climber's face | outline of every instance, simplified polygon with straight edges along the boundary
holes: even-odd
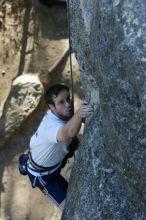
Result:
[[[53,99],[54,105],[49,105],[52,112],[59,117],[65,120],[68,120],[73,114],[73,109],[72,100],[71,102],[69,91],[65,90],[61,91],[56,97],[54,94]]]

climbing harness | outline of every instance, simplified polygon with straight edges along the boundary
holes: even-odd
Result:
[[[68,31],[69,45],[69,52],[70,66],[70,72],[71,86],[72,101],[73,103],[73,112],[74,110],[74,85],[73,72],[72,63],[72,59],[71,52],[72,54],[71,39],[71,35],[70,20],[70,6],[69,1],[71,0],[67,0],[67,9],[68,23]]]

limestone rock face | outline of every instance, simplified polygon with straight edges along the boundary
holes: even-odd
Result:
[[[62,220],[96,219],[107,220],[142,220],[146,219],[146,190],[145,186],[146,182],[146,23],[146,0],[128,1],[115,0],[111,1],[81,0],[72,1],[70,3],[71,28],[73,49],[75,51],[79,64],[81,77],[84,89],[85,95],[90,102],[94,109],[94,114],[86,121],[84,136],[78,151],[76,159],[71,175],[65,209],[62,216]]]
[[[42,86],[37,76],[38,75],[29,74],[25,74],[18,77],[13,81],[12,88],[5,103],[3,107],[3,111],[1,112],[0,123],[0,146],[2,146],[7,139],[21,126],[25,119],[27,119],[30,114],[35,110],[39,103],[42,96]]]

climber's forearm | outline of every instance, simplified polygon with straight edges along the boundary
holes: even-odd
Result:
[[[60,129],[57,135],[57,140],[61,141],[66,140],[75,136],[76,136],[80,129],[82,121],[82,117],[80,115],[78,110],[71,119],[62,127]]]
[[[57,136],[57,140],[59,141],[63,141],[73,137],[77,135],[79,131],[81,126],[82,120],[89,116],[93,111],[93,110],[88,103],[89,102],[84,101],[84,102],[80,108],[79,109],[67,123],[59,129]]]
[[[76,136],[80,129],[82,121],[82,117],[79,115],[79,111],[77,111],[71,119],[66,123],[65,128],[68,132],[69,137],[72,137]]]

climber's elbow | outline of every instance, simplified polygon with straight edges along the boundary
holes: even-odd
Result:
[[[71,129],[67,129],[63,127],[61,127],[58,132],[57,135],[57,140],[60,141],[65,141],[73,137],[73,130]]]

